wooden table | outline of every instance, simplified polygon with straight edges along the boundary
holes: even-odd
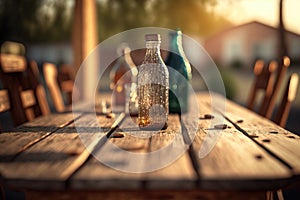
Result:
[[[189,121],[182,116],[182,124],[179,116],[174,114],[170,115],[167,129],[149,137],[135,137],[132,130],[120,127],[126,127],[128,117],[116,128],[113,124],[118,117],[110,118],[104,114],[98,113],[96,123],[92,120],[93,114],[86,112],[76,115],[76,120],[83,122],[86,127],[80,127],[82,133],[91,134],[97,132],[99,125],[105,132],[84,145],[76,129],[72,112],[60,113],[42,117],[18,127],[12,131],[0,134],[0,162],[1,184],[14,189],[25,191],[28,198],[51,199],[55,198],[60,199],[111,199],[199,199],[203,198],[212,199],[266,199],[266,191],[275,190],[297,184],[300,173],[300,137],[282,128],[252,112],[226,99],[226,112],[218,108],[219,103],[212,104],[211,99],[220,102],[223,98],[217,95],[212,98],[209,93],[199,93],[197,97],[200,110],[197,122],[198,129],[193,139],[187,133],[191,128]],[[137,153],[147,153],[159,150],[174,140],[179,138],[181,143],[188,144],[188,149],[178,158],[162,169],[145,173],[129,173],[110,168],[91,155],[91,151],[101,151],[105,145],[113,143],[125,151]],[[131,164],[124,162],[121,152],[107,152],[109,161],[122,165]],[[222,129],[216,128],[213,120],[217,118],[223,119],[228,128]],[[142,167],[151,165],[151,159],[142,159],[135,164]],[[200,151],[208,145],[210,151],[205,153]],[[213,113],[214,119],[204,115]],[[122,133],[125,137],[120,137],[115,133]],[[109,132],[110,138],[105,138]]]

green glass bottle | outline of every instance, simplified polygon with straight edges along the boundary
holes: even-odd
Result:
[[[188,85],[189,85],[192,77],[190,64],[185,55],[182,45],[182,31],[178,30],[171,33],[171,39],[170,48],[171,52],[170,52],[166,61],[166,64],[169,68],[169,88],[170,86],[169,95],[169,113],[186,113],[188,110],[189,93],[188,89],[189,89]]]

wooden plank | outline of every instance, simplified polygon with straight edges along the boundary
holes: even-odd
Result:
[[[84,124],[84,127],[75,127],[74,123],[71,124],[63,128],[57,130],[52,134],[43,140],[27,149],[23,152],[11,162],[0,162],[0,168],[1,174],[8,185],[16,187],[36,189],[62,189],[65,187],[66,181],[89,157],[89,153],[86,149],[87,143],[82,144],[82,137],[89,138],[91,143],[103,135],[103,133],[97,134],[99,124],[105,127],[110,126],[112,120],[106,120],[106,116],[101,116],[97,119],[92,113],[78,119],[78,123],[76,125],[80,124]],[[80,135],[76,132],[79,128],[81,132]]]
[[[200,183],[202,188],[213,189],[217,188],[220,189],[239,189],[250,189],[265,188],[278,186],[287,183],[283,180],[292,176],[291,171],[279,161],[270,155],[242,133],[236,129],[227,121],[220,114],[214,113],[212,108],[207,103],[211,101],[210,96],[205,97],[201,94],[201,99],[198,98],[201,106],[199,122],[199,128],[192,146],[194,151],[196,166],[198,165],[198,171],[200,178]],[[218,129],[215,125],[222,123],[228,126],[226,129]],[[213,114],[214,118],[210,119],[203,116],[206,114]]]
[[[130,160],[128,156],[131,153],[135,154],[147,152],[149,140],[147,137],[143,138],[135,137],[135,135],[139,134],[139,131],[135,129],[129,128],[132,123],[130,116],[120,125],[120,128],[113,133],[108,140],[106,140],[103,146],[95,151],[92,158],[69,180],[70,188],[75,189],[87,189],[91,190],[96,189],[137,189],[141,187],[142,178],[142,174],[125,172],[120,171],[121,169],[125,170],[131,167],[136,167],[139,169],[143,168],[144,160],[139,160],[133,163]],[[113,137],[118,134],[118,135],[122,135],[125,137]]]
[[[168,145],[176,136],[181,134],[181,128],[178,116],[170,116],[167,130],[160,131],[154,135],[148,131],[141,131],[137,128],[132,128],[135,122],[134,118],[127,117],[120,127],[96,154],[93,158],[86,163],[70,180],[70,188],[75,189],[140,189],[145,187],[150,188],[190,188],[194,186],[193,182],[196,178],[187,154],[182,152],[183,156],[175,159],[174,163],[170,162],[168,166],[154,172],[144,173],[137,173],[155,170],[154,161],[156,160],[153,156],[161,156],[160,160],[165,159],[170,155],[171,151],[167,151],[168,155],[164,154],[153,154],[152,156],[148,153],[154,152]],[[115,134],[119,137],[114,137]],[[124,135],[124,137],[119,136]]]
[[[274,123],[243,107],[235,104],[227,100],[227,107],[225,115],[227,117],[240,129],[247,135],[264,148],[265,148],[273,155],[278,159],[279,159],[292,169],[295,175],[300,175],[300,138],[298,135],[294,134],[289,131],[282,128]],[[240,121],[240,123],[236,122]]]
[[[161,166],[161,169],[156,170],[150,172],[146,174],[146,184],[147,188],[156,189],[194,189],[197,179],[197,175],[193,168],[192,163],[190,159],[188,151],[189,145],[185,143],[182,133],[181,122],[180,124],[179,116],[175,115],[169,115],[168,122],[168,127],[166,131],[161,131],[151,136],[149,150],[152,154],[149,155],[146,161],[146,166],[151,166],[154,170],[157,166]]]
[[[73,113],[65,113],[63,114],[53,114],[46,116],[38,118],[31,122],[25,123],[24,125],[20,126],[9,132],[5,132],[0,134],[0,142],[1,146],[0,151],[0,162],[3,162],[11,160],[19,153],[23,151],[29,147],[47,136],[59,128],[64,126],[72,121],[73,121]]]

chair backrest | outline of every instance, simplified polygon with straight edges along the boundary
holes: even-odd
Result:
[[[72,95],[74,83],[75,78],[74,77],[74,72],[72,67],[68,65],[65,64],[61,66],[58,73],[58,82],[62,92],[67,95],[65,96],[67,97],[66,104],[68,105],[72,104]]]
[[[60,69],[59,72],[55,64],[50,63],[44,63],[43,68],[43,69],[46,85],[49,90],[55,109],[57,112],[61,112],[65,111],[66,107],[66,105],[70,105],[72,102],[72,95],[74,83],[74,76],[71,67],[67,65],[63,65]],[[63,95],[66,94],[67,100],[66,99],[66,104],[65,106]]]
[[[253,71],[255,75],[255,80],[250,93],[247,104],[247,107],[252,110],[255,110],[254,106],[257,95],[260,90],[264,95],[258,113],[263,116],[269,119],[272,119],[272,114],[274,110],[276,97],[279,92],[285,73],[290,64],[290,61],[288,57],[285,57],[281,60],[283,61],[279,70],[278,69],[277,62],[271,61],[267,67],[262,60],[258,60],[255,64]],[[298,84],[298,75],[294,73],[290,77],[283,96],[281,101],[277,112],[275,116],[274,122],[283,127],[285,127],[288,117],[291,105],[295,98],[297,90]]]
[[[10,111],[10,101],[9,97],[8,92],[7,90],[0,90],[0,113],[4,113],[5,112]],[[2,127],[0,123],[0,132],[2,131]]]
[[[30,60],[30,67],[28,75],[31,81],[31,87],[35,92],[41,111],[43,115],[47,115],[51,113],[50,112],[49,104],[48,104],[45,90],[43,86],[40,82],[39,79],[40,79],[40,75],[37,63],[36,62],[32,60],[31,62]]]
[[[5,41],[1,46],[1,53],[6,54],[14,55],[25,56],[25,48],[23,44],[15,42],[9,41]]]
[[[264,115],[263,111],[267,105],[266,103],[266,99],[272,94],[273,90],[275,77],[275,73],[277,68],[277,64],[276,61],[272,61],[267,65],[266,66],[263,60],[257,60],[254,67],[253,71],[255,75],[255,79],[250,92],[247,103],[247,107],[252,110],[255,110],[255,102],[258,96],[259,92],[263,93],[263,100],[261,104],[260,103],[259,114]]]
[[[0,78],[4,89],[8,91],[11,101],[10,110],[15,126],[31,120],[38,116],[48,114],[49,110],[47,102],[45,97],[40,96],[42,90],[38,78],[38,70],[37,66],[35,62],[28,62],[23,55],[15,54],[11,54],[13,53],[22,52],[22,45],[19,45],[21,50],[16,50],[18,46],[17,44],[13,43],[14,48],[11,47],[9,42],[5,42],[1,47],[0,62]]]
[[[288,82],[283,96],[274,120],[277,124],[283,127],[285,127],[288,117],[291,105],[291,103],[295,100],[298,86],[298,83],[299,79],[298,75],[299,74],[293,73],[288,80]]]
[[[277,99],[279,92],[284,80],[287,70],[290,65],[290,59],[288,56],[284,56],[279,62],[278,69],[276,74],[276,78],[271,95],[266,97],[265,102],[266,107],[263,108],[265,109],[261,111],[262,115],[269,119],[272,117],[274,109]]]

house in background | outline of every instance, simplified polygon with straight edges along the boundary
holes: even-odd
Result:
[[[259,58],[269,61],[275,59],[277,59],[279,42],[278,44],[278,29],[268,25],[255,21],[232,27],[223,31],[222,31],[206,40],[204,43],[204,47],[217,64],[221,64],[223,68],[236,65],[240,65],[246,68],[251,68],[255,60]],[[286,30],[286,38],[288,49],[289,55],[293,63],[300,61],[300,35]]]

